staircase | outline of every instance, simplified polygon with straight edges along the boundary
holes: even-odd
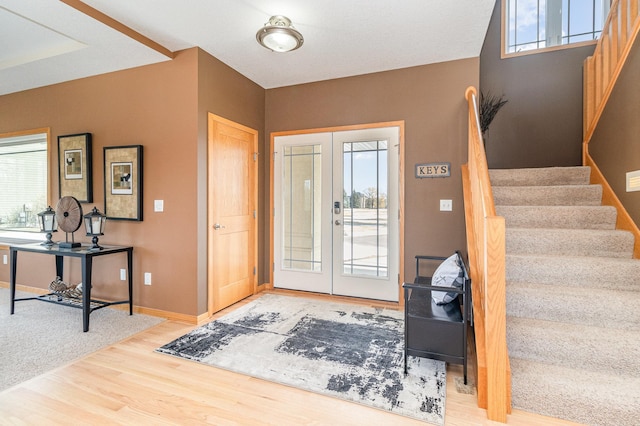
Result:
[[[602,187],[589,184],[590,169],[586,167],[556,167],[536,169],[489,170],[497,214],[506,218],[507,341],[512,377],[512,399],[514,408],[592,425],[640,425],[640,260],[632,259],[634,237],[628,232],[615,230],[616,211],[613,207],[601,205]]]

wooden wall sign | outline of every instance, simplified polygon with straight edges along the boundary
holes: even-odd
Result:
[[[441,162],[437,163],[433,163],[415,164],[415,178],[435,178],[450,177],[450,171],[451,165],[447,162]]]

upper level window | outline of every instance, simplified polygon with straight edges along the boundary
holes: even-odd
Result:
[[[560,46],[597,40],[601,32],[609,11],[610,0],[503,0],[503,25],[504,53],[508,55],[544,49],[556,48]]]
[[[37,214],[46,209],[48,197],[48,133],[34,133],[4,137],[0,133],[0,234],[7,236],[19,236],[17,232],[40,232]],[[33,235],[35,239],[40,239],[40,235]]]

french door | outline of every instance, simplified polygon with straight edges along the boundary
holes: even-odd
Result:
[[[393,301],[398,301],[399,239],[398,196],[399,126],[342,131],[276,136],[274,142],[274,287]]]

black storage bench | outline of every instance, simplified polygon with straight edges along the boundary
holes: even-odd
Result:
[[[434,359],[457,364],[462,364],[464,372],[464,383],[467,384],[467,330],[471,323],[471,302],[470,281],[467,267],[460,253],[456,251],[463,269],[463,285],[461,289],[450,287],[432,286],[432,275],[435,270],[446,257],[416,255],[416,277],[414,283],[404,283],[405,323],[404,368],[407,375],[407,356],[414,356]],[[432,298],[431,291],[443,291],[457,294],[454,300],[444,305],[438,305]]]

